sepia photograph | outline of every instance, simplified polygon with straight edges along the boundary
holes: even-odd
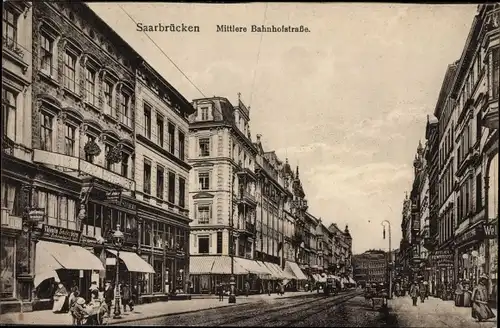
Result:
[[[292,327],[426,327],[497,328],[498,212],[498,164],[500,81],[500,3],[453,4],[332,2],[108,2],[3,0],[0,273],[0,326],[57,325]]]

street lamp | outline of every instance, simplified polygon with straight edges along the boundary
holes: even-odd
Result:
[[[119,277],[119,262],[120,250],[123,245],[124,241],[124,234],[120,230],[120,226],[121,225],[117,224],[117,228],[113,235],[113,245],[117,248],[116,263],[116,268],[115,291],[115,301],[114,314],[114,318],[117,319],[121,318],[120,304],[120,300]]]
[[[389,249],[388,253],[389,257],[389,264],[393,263],[392,262],[391,249],[391,225],[389,221],[387,220],[385,220],[381,223],[383,227],[383,237],[385,240],[385,224],[389,225],[388,226],[389,237],[388,239],[389,245]],[[389,278],[388,276],[389,282],[389,299],[392,299],[392,277],[391,279],[392,271],[390,265],[389,267]]]

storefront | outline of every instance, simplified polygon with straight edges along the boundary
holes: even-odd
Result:
[[[33,285],[35,289],[35,302],[38,305],[33,309],[43,309],[51,306],[52,299],[56,286],[59,281],[69,290],[74,287],[78,288],[84,297],[88,297],[87,292],[90,286],[91,280],[95,274],[104,271],[104,267],[100,259],[91,252],[85,248],[80,246],[80,231],[46,224],[43,224],[36,242],[35,251],[35,263]]]
[[[455,262],[455,268],[457,277],[469,281],[474,287],[478,282],[478,278],[483,274],[485,274],[486,264],[486,260],[484,236],[484,221],[480,221],[459,234],[455,238],[455,249],[456,253]]]
[[[152,300],[168,299],[168,295],[188,293],[189,285],[189,224],[185,218],[177,217],[172,213],[141,203],[138,209],[138,216],[139,236],[140,242],[138,252],[143,260],[149,264],[154,270],[154,273],[144,273],[139,276],[139,286],[141,297],[144,302],[148,302]]]

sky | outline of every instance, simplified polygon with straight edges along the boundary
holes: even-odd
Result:
[[[353,239],[354,254],[370,249],[388,249],[388,240],[383,239],[382,220],[391,222],[392,249],[399,247],[403,199],[413,180],[413,159],[419,140],[425,141],[425,127],[428,114],[432,115],[447,65],[459,59],[476,11],[476,5],[349,4],[261,3],[239,4],[90,3],[90,7],[161,74],[188,99],[222,95],[235,103],[239,92],[244,103],[250,106],[250,127],[252,135],[261,134],[265,151],[275,150],[283,161],[287,156],[292,167],[299,165],[300,176],[309,204],[309,211],[327,225],[334,222],[343,229],[347,223]],[[216,33],[217,24],[248,26],[253,24],[307,26],[310,33]],[[138,32],[134,22],[125,11],[136,21],[145,24],[186,24],[200,26],[200,33]],[[162,51],[181,69],[184,75],[175,67]],[[147,35],[157,43],[161,50],[148,39]]]

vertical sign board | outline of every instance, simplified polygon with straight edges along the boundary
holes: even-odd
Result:
[[[484,234],[485,238],[490,239],[496,239],[498,235],[498,222],[494,223],[484,224]]]

